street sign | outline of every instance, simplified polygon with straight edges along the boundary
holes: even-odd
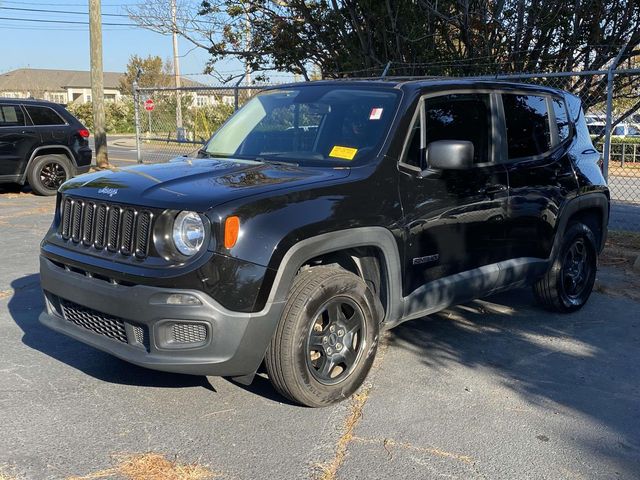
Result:
[[[154,102],[152,99],[148,99],[144,102],[144,106],[145,110],[149,111],[149,112],[153,111],[155,107]]]

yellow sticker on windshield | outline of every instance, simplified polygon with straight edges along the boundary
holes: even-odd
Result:
[[[329,153],[329,157],[338,158],[346,160],[353,160],[358,150],[359,149],[349,147],[339,146],[335,145]]]

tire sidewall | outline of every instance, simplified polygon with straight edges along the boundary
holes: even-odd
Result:
[[[565,311],[574,311],[580,309],[587,301],[592,291],[595,281],[597,269],[597,260],[598,258],[595,238],[591,230],[585,225],[581,223],[577,223],[570,226],[565,235],[565,239],[556,261],[555,269],[557,290],[558,297]],[[578,298],[571,298],[565,293],[563,278],[563,263],[568,250],[571,246],[578,238],[584,238],[586,247],[589,249],[589,258],[592,262],[590,275],[588,279],[586,287]]]
[[[294,376],[308,400],[304,403],[315,405],[328,405],[344,399],[350,397],[363,382],[372,366],[377,349],[379,331],[378,320],[372,294],[364,282],[351,274],[339,276],[323,284],[310,295],[299,314],[292,336],[293,344],[289,346],[294,352],[292,365]],[[316,380],[309,369],[306,357],[308,353],[306,349],[307,339],[312,323],[323,304],[335,297],[347,297],[354,301],[362,311],[366,324],[365,349],[362,353],[354,370],[342,381],[334,385],[325,385]]]
[[[40,174],[42,169],[46,164],[55,163],[59,165],[64,169],[66,177],[65,181],[69,180],[72,176],[72,169],[70,163],[67,158],[57,155],[43,155],[35,159],[28,173],[28,180],[31,187],[37,194],[47,196],[55,195],[57,193],[57,189],[53,190],[48,188],[43,185],[40,179]]]

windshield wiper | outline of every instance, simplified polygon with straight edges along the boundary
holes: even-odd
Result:
[[[258,156],[254,158],[257,161],[270,164],[272,165],[285,166],[299,166],[299,164],[294,162],[290,162],[277,160]]]

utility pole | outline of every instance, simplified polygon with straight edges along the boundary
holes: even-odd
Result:
[[[245,9],[245,50],[249,51],[251,44],[251,33],[250,26],[251,28],[249,13]],[[248,87],[251,83],[251,69],[247,58],[245,58],[245,82]]]
[[[176,0],[171,0],[172,30],[174,65],[175,88],[179,89],[181,85],[178,43],[177,28],[177,13]],[[184,133],[182,116],[181,95],[180,89],[176,91],[176,116],[177,138],[179,140],[183,140],[185,136]]]
[[[89,19],[90,41],[91,85],[93,109],[95,150],[97,168],[101,169],[109,167],[105,122],[104,97],[103,72],[102,37],[101,12],[101,0],[89,0]]]

